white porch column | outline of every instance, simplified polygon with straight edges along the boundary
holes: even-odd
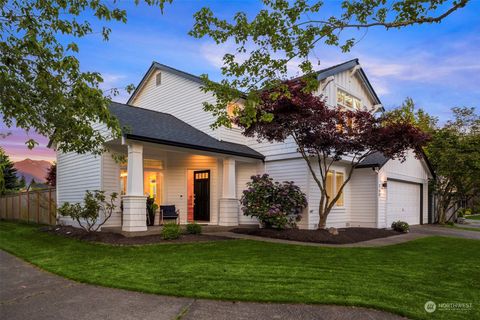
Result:
[[[238,226],[239,203],[236,197],[236,167],[235,160],[230,158],[223,159],[223,173],[222,196],[219,201],[219,225],[226,226]]]
[[[143,193],[143,182],[144,178],[143,173],[143,145],[140,143],[128,142],[128,149],[127,180],[127,186],[126,195],[122,197],[123,203],[123,216],[122,231],[132,232],[137,231],[147,231],[146,220],[146,197]]]

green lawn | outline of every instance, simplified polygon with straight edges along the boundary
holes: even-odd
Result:
[[[0,247],[48,271],[82,282],[160,294],[215,299],[352,305],[382,309],[412,318],[427,319],[480,319],[480,241],[463,239],[436,237],[425,238],[403,244],[379,248],[331,248],[288,245],[242,240],[237,240],[190,244],[174,244],[120,247],[87,243],[38,232],[37,227],[2,221],[0,225]],[[437,303],[473,303],[470,311],[435,311],[432,316],[424,311],[424,303],[430,299]]]
[[[477,215],[473,216],[465,216],[466,219],[476,220],[480,220],[480,215]]]

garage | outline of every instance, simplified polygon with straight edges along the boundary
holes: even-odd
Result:
[[[390,226],[392,222],[400,220],[408,223],[411,225],[415,225],[420,224],[420,217],[422,214],[421,210],[422,206],[422,187],[420,184],[411,182],[388,179],[386,216],[387,220],[387,226]]]

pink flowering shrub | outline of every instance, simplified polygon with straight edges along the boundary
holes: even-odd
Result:
[[[275,182],[267,174],[251,176],[251,181],[247,183],[247,189],[243,191],[241,202],[243,214],[247,216],[257,217],[264,227],[271,227],[281,229],[288,227],[296,227],[296,222],[300,221],[301,217],[300,215],[302,211],[307,205],[306,195],[295,185],[293,181]]]

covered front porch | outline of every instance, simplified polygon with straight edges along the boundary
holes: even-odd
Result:
[[[179,214],[178,223],[183,224],[191,222],[196,222],[208,225],[233,226],[238,224],[237,166],[250,166],[255,175],[258,160],[169,146],[134,140],[126,139],[121,148],[117,148],[118,151],[125,150],[127,161],[119,165],[119,176],[122,204],[121,223],[123,232],[146,231],[146,203],[147,197],[152,197],[158,206],[174,205]],[[159,225],[163,223],[160,210],[156,212],[154,225]]]
[[[183,224],[196,221],[208,225],[234,226],[239,224],[239,194],[245,185],[244,177],[249,177],[261,170],[264,156],[245,145],[218,140],[169,114],[120,104],[112,104],[110,110],[118,119],[121,125],[126,128],[122,138],[110,142],[108,146],[112,153],[125,156],[126,162],[119,164],[113,161],[111,156],[104,156],[102,175],[104,190],[117,190],[121,195],[121,210],[117,215],[116,221],[110,227],[121,227],[124,232],[142,232],[147,230],[146,215],[146,197],[152,197],[158,206],[174,206],[178,213],[178,223]],[[161,214],[157,213],[153,225],[161,225]]]

